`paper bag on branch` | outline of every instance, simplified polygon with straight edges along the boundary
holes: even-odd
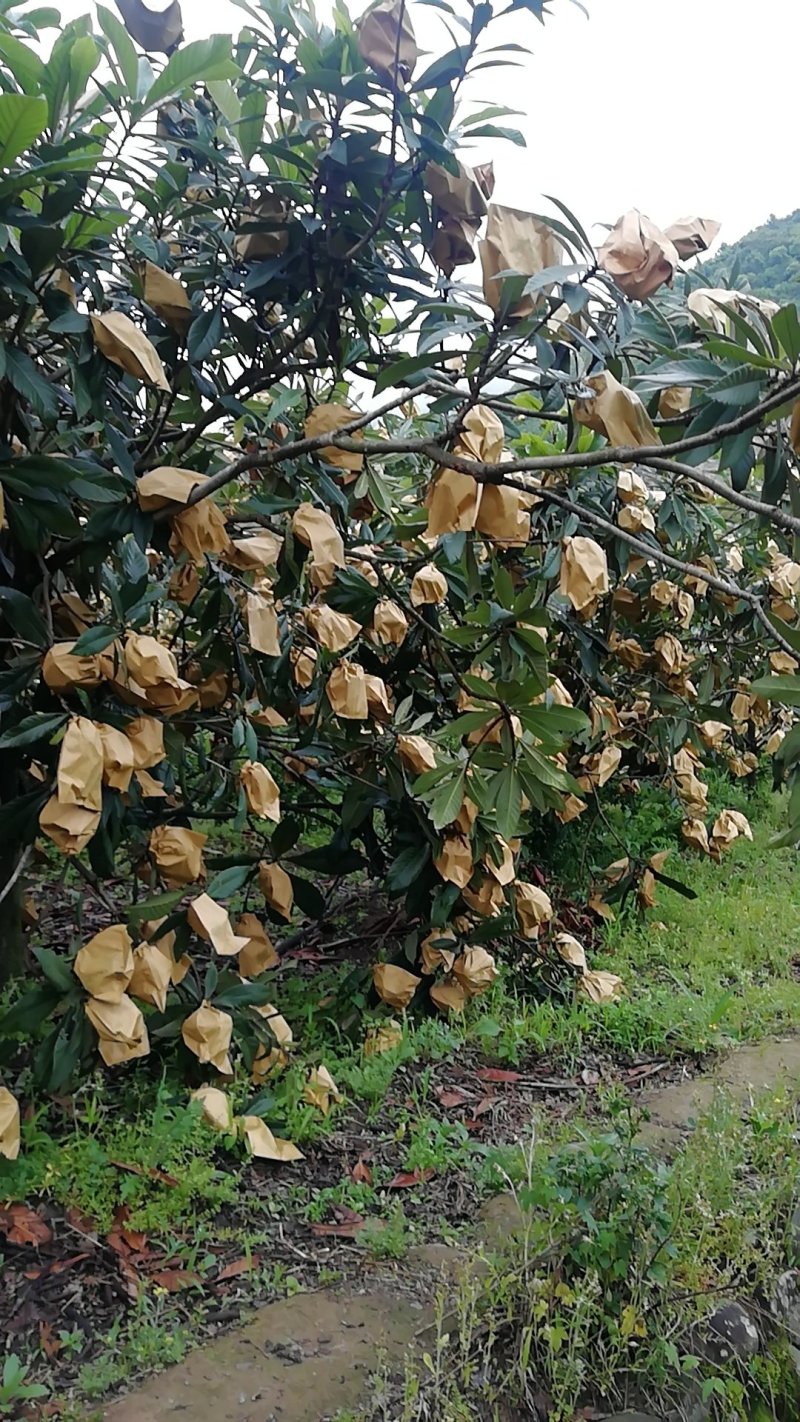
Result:
[[[710,854],[710,847],[708,835],[705,823],[700,819],[689,817],[682,822],[681,832],[684,842],[704,853]]]
[[[277,566],[283,546],[284,540],[269,530],[264,530],[247,538],[233,539],[224,560],[241,571],[253,571],[262,573]]]
[[[433,198],[440,213],[457,219],[477,228],[485,217],[488,209],[484,190],[475,172],[456,160],[456,171],[452,172],[436,162],[428,162],[424,175],[425,186]]]
[[[311,439],[326,434],[335,432],[351,424],[360,417],[357,411],[337,403],[331,402],[318,405],[313,409],[305,420],[304,433],[306,439]],[[316,453],[322,460],[333,467],[353,474],[360,472],[363,466],[363,454],[336,447],[335,445],[327,445],[318,449]],[[351,437],[357,439],[362,437],[362,431],[355,431]]]
[[[289,1141],[275,1137],[264,1121],[260,1117],[249,1115],[241,1118],[241,1125],[248,1150],[253,1157],[283,1163],[287,1163],[304,1159],[303,1154],[295,1144]]]
[[[664,234],[672,243],[681,259],[686,259],[707,250],[713,242],[720,230],[721,224],[717,221],[695,217],[683,217],[666,227]]]
[[[679,254],[672,242],[651,220],[633,208],[623,215],[609,233],[598,253],[598,264],[630,299],[645,300],[656,292],[663,284],[671,282],[679,261]]]
[[[564,932],[556,935],[554,940],[556,948],[561,958],[572,966],[578,968],[584,973],[587,965],[585,950],[578,940],[573,935]]]
[[[459,834],[451,834],[444,837],[442,849],[433,862],[437,871],[445,881],[455,884],[462,889],[466,888],[472,875],[474,865],[471,842],[466,836]]]
[[[85,1005],[85,1014],[98,1035],[98,1050],[105,1064],[109,1066],[118,1065],[149,1054],[150,1048],[148,1033],[141,1011],[129,996],[125,995],[117,1002],[112,1003],[90,998]]]
[[[20,1145],[20,1113],[18,1101],[6,1087],[0,1087],[0,1157],[10,1160],[15,1160],[19,1157]]]
[[[447,971],[451,970],[456,956],[455,949],[457,942],[456,937],[452,930],[444,929],[434,929],[423,941],[420,947],[421,964],[422,972],[427,975],[432,974],[442,967]],[[452,948],[445,945],[452,944]]]
[[[192,318],[191,302],[186,291],[181,282],[148,260],[144,261],[143,293],[145,302],[168,324],[180,334],[185,335]]]
[[[400,734],[397,738],[397,749],[403,763],[406,767],[417,774],[422,774],[427,771],[435,769],[437,765],[433,746],[421,735],[414,735]]]
[[[230,1133],[233,1128],[232,1106],[231,1101],[227,1094],[219,1088],[208,1085],[204,1085],[191,1093],[190,1099],[200,1103],[204,1120],[216,1130],[222,1133]]]
[[[200,937],[211,944],[220,956],[232,956],[239,953],[246,947],[248,942],[246,938],[235,935],[226,909],[207,894],[203,893],[188,906],[187,919],[190,925]]]
[[[623,983],[621,978],[614,974],[604,970],[591,970],[584,973],[577,984],[579,993],[595,1003],[599,1004],[616,1000],[621,996],[623,989]]]
[[[385,1022],[375,1024],[369,1028],[365,1036],[363,1051],[365,1056],[375,1055],[394,1050],[402,1043],[403,1033],[401,1025],[392,1019],[389,1019]]]
[[[75,687],[89,688],[98,686],[112,669],[109,659],[101,654],[75,656],[72,650],[75,645],[75,640],[56,643],[48,649],[42,664],[42,675],[47,686],[58,692],[68,691]]]
[[[168,825],[159,825],[152,830],[149,841],[149,849],[160,875],[169,887],[178,887],[190,884],[206,876],[202,854],[208,835],[184,827]]]
[[[232,1067],[228,1053],[232,1036],[233,1020],[229,1014],[205,1002],[183,1022],[181,1032],[184,1043],[201,1063],[210,1063],[226,1076],[232,1073]]]
[[[64,805],[59,802],[57,795],[53,795],[43,808],[39,817],[40,828],[66,856],[72,856],[81,852],[87,845],[99,827],[101,812],[90,810],[74,804]]]
[[[397,1009],[404,1009],[409,1005],[419,985],[421,978],[395,965],[382,963],[373,967],[373,983],[378,996],[388,1005]]]
[[[262,972],[279,964],[280,959],[264,927],[256,915],[252,913],[244,913],[239,919],[234,928],[235,934],[248,940],[239,955],[239,971],[244,978],[258,977]]]
[[[486,991],[499,974],[493,956],[481,946],[470,946],[453,963],[453,974],[468,997],[476,996]]]
[[[155,687],[166,686],[179,689],[181,682],[178,672],[177,661],[171,650],[152,636],[132,633],[128,633],[125,644],[125,661],[129,675],[137,685],[147,691]]]
[[[338,1090],[330,1073],[324,1065],[310,1071],[305,1083],[303,1091],[303,1101],[319,1109],[323,1116],[328,1116],[332,1102],[338,1104],[342,1102],[344,1098]]]
[[[661,391],[659,398],[658,409],[659,416],[666,420],[676,420],[690,409],[692,395],[692,388],[687,386],[671,386]]]
[[[140,770],[153,768],[165,758],[163,723],[150,716],[142,716],[128,723],[125,729],[125,734],[133,749],[135,769]]]
[[[279,788],[267,767],[259,762],[247,761],[242,766],[240,772],[240,782],[244,791],[248,809],[254,815],[279,823],[281,816]]]
[[[458,265],[471,265],[475,255],[476,228],[473,224],[453,216],[445,215],[435,232],[431,245],[430,254],[436,265],[449,279]]]
[[[550,899],[544,890],[530,883],[516,882],[514,889],[514,900],[519,926],[524,937],[529,938],[537,937],[540,925],[552,919],[554,910]]]
[[[577,536],[563,540],[559,590],[562,596],[566,596],[577,612],[593,611],[600,597],[609,591],[608,566],[605,550],[590,537]]]
[[[135,755],[134,748],[128,736],[123,731],[104,723],[95,723],[101,741],[103,758],[103,781],[113,788],[125,793],[129,787],[135,766]]]
[[[448,589],[447,581],[443,573],[434,564],[430,563],[420,569],[413,578],[410,591],[410,599],[413,606],[441,604],[446,598]]]
[[[467,1001],[467,995],[461,983],[458,979],[451,975],[441,981],[432,984],[429,991],[431,1000],[440,1012],[447,1014],[458,1014],[463,1011]]]
[[[488,305],[497,314],[503,305],[503,274],[516,273],[529,278],[546,269],[561,265],[564,260],[564,248],[555,233],[532,214],[496,204],[490,204],[486,234],[479,247],[483,277],[483,294]],[[522,295],[509,313],[521,318],[531,316],[543,301],[544,290]]]
[[[257,591],[248,591],[247,596],[246,609],[248,634],[252,650],[268,656],[279,657],[281,653],[278,618],[276,609],[272,599]]]
[[[127,990],[134,970],[131,937],[123,924],[110,926],[93,936],[78,952],[73,965],[75,974],[91,997],[107,1003],[119,1003]]]
[[[292,531],[299,542],[310,548],[314,564],[324,570],[330,570],[332,580],[334,569],[346,566],[343,541],[329,513],[307,502],[300,505],[292,517]]]
[[[428,512],[427,536],[431,538],[454,532],[471,530],[475,527],[482,488],[472,476],[447,467],[442,467],[429,485],[426,497],[426,504]]]
[[[364,14],[357,27],[359,53],[375,72],[380,80],[390,88],[403,90],[411,77],[419,54],[406,0],[379,0],[376,4]]]
[[[173,967],[168,956],[164,954],[156,944],[144,942],[133,950],[133,970],[128,986],[130,995],[157,1008],[161,1012],[165,1012],[168,988],[173,980]]]
[[[596,393],[591,397],[574,401],[573,413],[577,422],[605,436],[613,447],[633,447],[656,446],[662,442],[640,398],[616,380],[610,372],[606,371],[596,376],[588,377],[585,383]]]
[[[317,656],[316,649],[312,647],[299,648],[292,647],[290,653],[290,660],[293,678],[297,686],[302,689],[308,689],[313,682],[316,672]]]
[[[332,669],[326,685],[326,691],[331,707],[335,714],[344,719],[365,720],[369,713],[366,682],[363,668],[357,664],[342,661]]]
[[[293,890],[290,877],[279,864],[262,861],[258,872],[259,886],[268,904],[287,921],[291,919],[293,900]]]
[[[64,806],[75,805],[87,810],[96,812],[102,809],[103,744],[99,733],[93,722],[84,717],[75,717],[70,720],[61,744],[57,772],[57,796],[59,804]]]
[[[314,604],[306,609],[303,614],[306,624],[321,645],[327,650],[333,653],[341,652],[355,640],[362,632],[361,624],[347,615],[337,611],[326,604]]]
[[[221,509],[209,497],[187,507],[173,517],[169,546],[173,556],[177,558],[184,552],[195,565],[201,565],[209,554],[227,554],[231,547],[231,540],[227,531],[225,517]]]
[[[530,539],[531,515],[523,509],[523,496],[520,491],[509,486],[486,484],[483,488],[476,524],[478,532],[503,546],[525,546]]]
[[[169,392],[170,386],[158,353],[150,341],[129,317],[118,311],[113,311],[100,315],[91,315],[90,320],[96,345],[105,358],[144,383]]]
[[[453,453],[463,458],[468,458],[487,463],[498,463],[503,456],[505,433],[501,420],[489,406],[478,404],[469,409],[464,417],[453,447]]]
[[[392,714],[392,704],[389,692],[383,679],[375,675],[365,673],[364,678],[367,700],[368,711],[371,716],[380,721],[387,722],[391,720]]]
[[[404,641],[408,631],[408,622],[404,612],[392,599],[383,598],[376,604],[373,615],[372,628],[374,639],[384,645],[391,645],[400,646]]]
[[[234,253],[237,261],[266,260],[280,255],[287,249],[289,236],[288,229],[289,209],[283,199],[274,193],[266,193],[260,200],[242,213],[240,230],[234,240]]]

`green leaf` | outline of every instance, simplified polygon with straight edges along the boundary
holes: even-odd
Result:
[[[795,363],[800,355],[800,322],[796,305],[790,304],[781,308],[772,319],[772,330],[780,345],[790,360]]]
[[[62,994],[71,994],[76,990],[77,982],[70,964],[64,957],[45,947],[34,947],[32,951],[34,956],[38,962],[47,981]]]
[[[775,700],[790,706],[800,706],[800,675],[769,675],[752,682],[749,690],[754,694],[770,701]]]
[[[133,98],[137,95],[139,68],[139,59],[133,42],[125,27],[113,12],[98,3],[97,12],[100,25],[106,37],[110,42],[125,84],[128,97]]]
[[[113,642],[119,635],[118,629],[102,626],[92,626],[82,633],[77,640],[73,648],[73,654],[80,656],[94,655],[101,652]]]
[[[43,96],[14,94],[0,94],[0,167],[10,167],[21,154],[27,152],[46,127],[48,119],[48,103]]]
[[[390,893],[398,895],[406,891],[417,879],[430,860],[430,847],[427,841],[423,839],[417,844],[403,850],[389,867],[386,877],[386,886]]]
[[[137,922],[148,919],[159,919],[172,912],[178,905],[184,896],[184,889],[178,889],[154,896],[131,905],[123,910],[125,918],[131,922]]]
[[[506,765],[500,772],[492,777],[489,783],[491,801],[494,805],[498,830],[505,839],[513,838],[516,832],[521,812],[522,788],[518,773],[514,765]]]
[[[0,588],[0,606],[5,617],[19,637],[37,647],[46,648],[50,642],[50,635],[42,616],[30,597],[13,588]]]
[[[14,347],[6,347],[6,373],[8,379],[18,394],[29,403],[35,412],[48,421],[54,419],[58,410],[58,404],[55,392],[52,386],[39,372],[31,357]]]
[[[27,45],[9,34],[1,33],[0,38],[0,55],[5,61],[21,88],[27,94],[38,94],[41,88],[44,71],[44,64],[37,54]]]
[[[241,889],[253,873],[255,867],[252,863],[243,865],[235,865],[224,869],[214,876],[208,885],[206,892],[214,899],[224,899],[230,897]]]
[[[151,87],[145,99],[145,108],[150,109],[163,104],[169,99],[180,95],[195,83],[236,78],[238,71],[231,57],[231,38],[224,35],[215,35],[185,45],[173,54]]]
[[[236,134],[243,159],[249,165],[260,145],[263,135],[266,112],[266,93],[261,90],[254,90],[242,100],[240,117],[236,129]]]
[[[17,725],[0,735],[0,749],[4,749],[34,744],[42,740],[51,738],[68,720],[68,713],[51,713],[37,712],[22,719]]]
[[[452,823],[460,811],[464,799],[466,782],[466,771],[462,769],[454,777],[443,784],[430,802],[430,817],[434,826],[438,830]]]

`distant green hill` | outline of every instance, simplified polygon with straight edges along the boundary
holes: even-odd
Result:
[[[782,218],[771,216],[768,221],[744,236],[737,242],[723,246],[715,256],[703,263],[701,269],[704,280],[708,277],[708,285],[728,284],[741,288],[748,288],[756,295],[772,299],[783,305],[790,302],[800,303],[800,209]]]

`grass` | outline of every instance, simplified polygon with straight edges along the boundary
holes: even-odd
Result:
[[[723,1299],[747,1300],[752,1316],[762,1319],[771,1284],[788,1263],[787,1227],[800,1187],[800,1162],[795,1145],[800,1094],[781,1090],[756,1101],[743,1120],[739,1108],[721,1095],[668,1165],[638,1141],[638,1118],[622,1098],[611,1095],[606,1126],[572,1124],[568,1133],[548,1131],[508,1160],[511,1184],[520,1208],[520,1228],[499,1252],[470,1273],[442,1313],[436,1345],[420,1359],[413,1357],[403,1379],[383,1378],[359,1422],[421,1422],[445,1416],[449,1422],[494,1422],[497,1417],[537,1417],[536,1397],[548,1396],[552,1422],[569,1422],[577,1407],[638,1408],[661,1415],[687,1397],[706,1399],[717,1422],[789,1422],[798,1416],[800,1389],[784,1343],[762,1336],[762,1350],[745,1371],[711,1361],[702,1354],[703,1321]]]

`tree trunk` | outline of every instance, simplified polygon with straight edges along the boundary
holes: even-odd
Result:
[[[24,970],[25,944],[22,923],[22,909],[24,889],[24,874],[20,874],[11,888],[0,901],[0,988]],[[6,752],[0,756],[0,815],[3,805],[15,799],[18,790],[17,766],[13,754]],[[6,854],[0,855],[0,895],[4,891],[17,870],[20,854],[26,850],[24,845],[10,849]]]

